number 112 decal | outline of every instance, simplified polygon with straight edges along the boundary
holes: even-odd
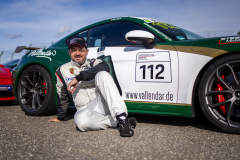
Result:
[[[155,52],[153,53],[139,53],[137,54],[136,67],[136,82],[155,82],[170,83],[172,82],[171,69],[171,62],[169,52]]]

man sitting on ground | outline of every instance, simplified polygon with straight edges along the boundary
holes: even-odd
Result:
[[[74,116],[74,120],[77,127],[80,131],[84,131],[106,129],[109,127],[115,128],[119,123],[120,136],[126,137],[130,137],[134,135],[134,131],[131,129],[136,127],[137,122],[134,117],[127,117],[128,113],[125,103],[122,99],[114,82],[113,79],[109,73],[109,67],[106,63],[99,59],[87,59],[88,52],[87,45],[83,37],[73,37],[68,43],[69,49],[68,51],[71,58],[71,61],[59,67],[56,72],[56,77],[57,85],[56,83],[58,101],[57,106],[57,118],[50,119],[49,121],[54,122],[60,122],[66,120],[67,110],[69,103],[71,97],[77,110]]]

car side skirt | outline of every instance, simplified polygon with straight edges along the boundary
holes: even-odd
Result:
[[[191,109],[191,104],[186,104],[168,103],[163,103],[147,102],[129,101],[125,101],[127,108],[129,112],[138,113],[158,114],[169,115],[181,116],[188,117],[193,117]]]

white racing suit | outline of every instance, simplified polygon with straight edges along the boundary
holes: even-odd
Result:
[[[126,106],[120,95],[118,90],[109,72],[109,66],[104,62],[99,59],[87,59],[84,64],[80,66],[78,63],[71,61],[59,67],[56,72],[56,77],[57,99],[57,115],[59,120],[66,120],[67,110],[69,103],[71,97],[77,110],[74,116],[74,120],[77,127],[82,131],[105,129],[109,127],[117,127],[116,116],[123,113],[128,114]],[[70,94],[67,90],[68,85],[75,76],[79,83],[74,92],[75,93]]]

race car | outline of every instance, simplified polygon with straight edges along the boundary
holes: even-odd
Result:
[[[56,105],[57,101],[55,83],[55,72],[58,67],[63,64],[70,61],[67,43],[73,36],[81,36],[87,41],[89,53],[87,58],[99,58],[106,62],[110,67],[110,72],[127,107],[129,112],[148,114],[159,114],[191,117],[195,117],[196,111],[201,110],[209,121],[217,127],[227,132],[240,134],[240,37],[234,36],[211,38],[205,38],[177,26],[153,19],[136,17],[119,17],[101,21],[82,28],[65,37],[46,49],[30,50],[20,61],[18,65],[13,69],[13,78],[14,92],[22,109],[26,114],[34,116],[41,115],[50,114],[56,110]],[[26,47],[18,47],[20,50]]]
[[[2,64],[0,64],[0,101],[12,102],[16,99],[15,98],[12,91],[12,80],[11,69],[16,66],[19,59],[16,59],[9,62]]]

